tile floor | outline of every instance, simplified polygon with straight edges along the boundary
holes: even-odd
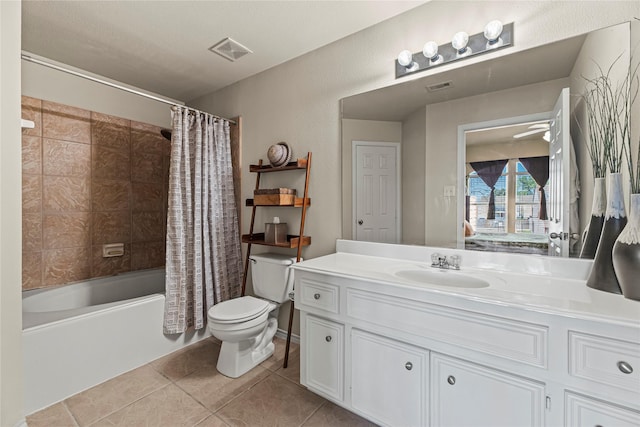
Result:
[[[272,357],[240,378],[231,379],[218,373],[215,367],[220,346],[213,338],[208,338],[78,394],[27,417],[28,427],[140,426],[165,427],[280,426],[330,427],[347,426],[374,426],[367,421],[310,392],[299,384],[299,347],[292,342],[288,368],[283,370],[284,340],[276,339],[276,351]]]

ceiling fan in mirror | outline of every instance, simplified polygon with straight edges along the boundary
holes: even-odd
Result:
[[[543,139],[549,142],[550,138],[550,125],[547,121],[542,123],[536,123],[529,126],[527,131],[523,132],[513,135],[513,138],[519,139],[539,134],[544,132]]]

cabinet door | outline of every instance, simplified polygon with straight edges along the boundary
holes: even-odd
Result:
[[[351,336],[351,395],[352,407],[370,419],[382,425],[397,426],[416,426],[427,425],[426,415],[428,402],[428,351],[375,335],[353,329]]]
[[[626,409],[600,401],[575,394],[566,393],[566,421],[565,425],[568,427],[636,427],[640,425],[640,413],[629,409]]]
[[[432,353],[431,360],[431,426],[438,426],[507,427],[518,426],[541,426],[544,422],[544,384],[464,361]]]
[[[343,347],[344,337],[344,326],[339,324],[310,315],[306,315],[305,330],[305,355],[306,385],[311,388],[339,401],[343,401],[343,382],[344,374],[343,369],[344,351]]]

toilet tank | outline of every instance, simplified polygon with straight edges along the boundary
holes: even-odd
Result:
[[[297,261],[295,257],[280,254],[266,253],[250,256],[252,278],[253,290],[255,295],[277,303],[281,303],[289,299],[288,294],[293,290],[293,271],[288,267]]]

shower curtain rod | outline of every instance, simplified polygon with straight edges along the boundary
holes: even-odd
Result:
[[[22,52],[21,58],[27,61],[48,67],[60,71],[79,77],[98,83],[150,99],[177,107],[186,108],[196,113],[201,113],[208,114],[217,119],[224,120],[235,125],[237,123],[232,120],[209,113],[204,112],[175,102],[173,101],[132,89],[128,87],[104,80],[56,65],[33,57]]]

